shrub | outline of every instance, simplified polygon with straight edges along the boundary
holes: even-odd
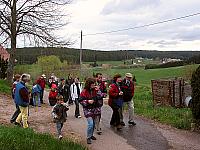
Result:
[[[200,131],[200,65],[193,74],[192,77],[191,81],[192,91],[192,106],[191,108],[194,120],[195,126],[195,130],[196,130]]]

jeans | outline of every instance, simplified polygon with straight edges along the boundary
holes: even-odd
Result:
[[[16,103],[16,110],[10,120],[11,123],[15,122],[17,118],[20,113],[20,110],[18,105]]]
[[[61,135],[61,132],[63,125],[64,124],[60,122],[56,122],[56,125],[58,136]]]
[[[124,101],[123,105],[128,105],[129,119],[129,121],[133,121],[134,109],[134,104],[132,100],[131,101],[125,102]],[[121,119],[120,117],[120,120],[124,121],[123,120],[123,114]]]
[[[19,106],[19,108],[21,112],[18,116],[16,120],[17,123],[20,123],[22,120],[23,126],[23,128],[28,128],[28,121],[27,123],[28,119],[28,106],[26,107]]]
[[[41,106],[40,99],[40,93],[34,93],[33,96],[33,105],[36,106],[36,101],[38,101],[38,106]]]
[[[91,138],[93,136],[95,123],[93,118],[92,117],[88,117],[87,120],[88,125],[87,126],[87,138]]]
[[[75,111],[75,117],[81,116],[80,115],[79,106],[79,102],[77,97],[75,100],[75,106],[76,104],[75,108],[76,106]]]

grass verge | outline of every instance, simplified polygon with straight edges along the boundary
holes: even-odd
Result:
[[[12,94],[11,93],[11,87],[10,87],[8,82],[5,80],[0,80],[0,93]]]
[[[140,87],[138,86],[136,90],[134,98],[135,112],[136,114],[141,115],[148,118],[155,120],[159,122],[167,124],[180,129],[190,129],[192,121],[192,113],[190,109],[188,108],[180,108],[180,109],[172,107],[162,106],[157,107],[153,107],[153,102],[152,98],[151,89],[148,87]]]
[[[28,150],[87,150],[87,148],[79,144],[78,144],[66,139],[60,140],[56,139],[52,136],[48,134],[42,134],[36,133],[31,129],[25,129],[17,127],[12,127],[0,126],[0,150],[23,150],[21,149]]]

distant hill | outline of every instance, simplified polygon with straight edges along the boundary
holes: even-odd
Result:
[[[192,57],[200,55],[200,51],[163,51],[135,50],[125,50],[111,51],[107,51],[93,50],[83,49],[83,56],[82,60],[85,62],[100,61],[119,61],[127,59],[133,59],[136,57],[140,57],[152,59],[173,58],[184,60],[187,60]],[[45,55],[54,55],[58,56],[62,60],[60,61],[66,60],[71,63],[79,64],[79,53],[80,53],[79,49],[70,48],[66,48],[42,47],[26,47],[24,48],[18,48],[16,53],[17,59],[19,64],[31,64],[36,62],[37,61],[37,57]]]

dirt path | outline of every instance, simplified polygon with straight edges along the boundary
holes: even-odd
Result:
[[[105,105],[103,108],[102,126],[103,130],[103,135],[95,135],[97,139],[90,145],[85,144],[86,130],[86,119],[83,117],[79,119],[74,117],[74,105],[71,105],[68,113],[68,117],[67,121],[64,125],[63,129],[63,133],[64,137],[69,137],[76,141],[80,142],[88,146],[92,150],[120,150],[149,149],[164,149],[192,150],[196,150],[200,149],[200,135],[196,133],[191,132],[177,129],[151,121],[141,117],[135,117],[137,125],[133,127],[126,125],[121,132],[116,131],[109,126],[109,122],[111,111],[109,107]],[[41,107],[37,108],[30,107],[30,115],[29,117],[30,127],[34,129],[35,131],[45,133],[50,133],[56,136],[56,130],[55,125],[52,121],[51,115],[50,115],[52,107],[49,106],[47,100],[47,93],[45,93],[45,104]],[[0,95],[0,124],[10,124],[9,120],[15,109],[13,102],[11,98],[5,95]]]

